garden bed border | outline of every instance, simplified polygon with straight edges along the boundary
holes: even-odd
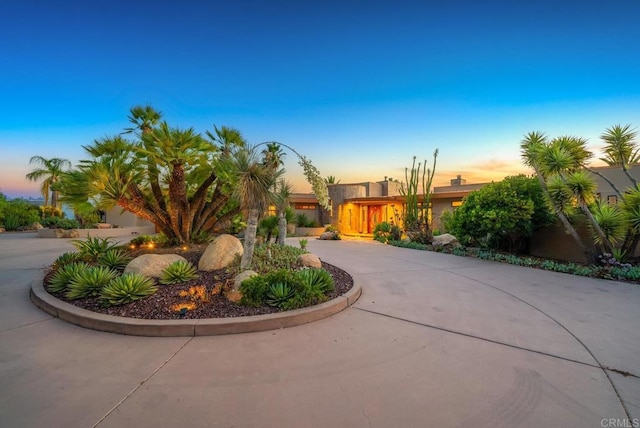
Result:
[[[354,304],[363,292],[360,286],[355,280],[351,289],[344,294],[321,304],[299,309],[269,314],[238,317],[198,319],[160,320],[136,319],[102,314],[83,309],[58,299],[47,292],[43,285],[43,276],[39,276],[31,283],[30,298],[35,305],[45,312],[57,318],[85,328],[113,333],[138,336],[170,337],[185,336],[210,336],[254,332],[286,328],[301,325],[323,319],[340,312]]]

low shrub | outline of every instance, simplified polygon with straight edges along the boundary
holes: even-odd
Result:
[[[100,295],[103,300],[109,304],[114,305],[120,305],[136,301],[154,294],[158,290],[155,285],[153,279],[137,273],[127,273],[111,281],[107,286],[103,288]]]
[[[75,240],[70,242],[78,249],[78,251],[86,261],[96,263],[101,256],[105,255],[108,251],[116,248],[117,244],[113,242],[111,238],[101,238],[99,237],[93,238],[89,236],[86,240]]]
[[[70,280],[66,294],[66,297],[70,299],[99,296],[101,293],[103,288],[118,276],[118,272],[109,268],[101,266],[96,266],[82,271]]]
[[[98,256],[98,263],[99,265],[114,269],[119,271],[123,271],[124,269],[131,260],[131,257],[126,254],[123,250],[117,248],[113,248],[106,251],[105,253]]]
[[[244,281],[241,285],[240,290],[243,295],[241,303],[252,306],[261,306],[265,304],[287,310],[299,308],[325,301],[328,293],[334,290],[334,284],[333,279],[329,273],[321,269],[304,269],[297,271],[282,269],[263,275],[258,275]]]
[[[48,283],[48,290],[55,293],[68,291],[70,282],[85,271],[91,268],[91,266],[84,262],[75,262],[59,267],[51,277]]]
[[[164,285],[167,285],[181,283],[189,281],[198,277],[197,270],[192,264],[186,261],[180,260],[172,263],[163,270],[159,282]]]
[[[306,253],[306,250],[288,245],[275,245],[264,244],[255,247],[252,263],[252,269],[260,274],[264,274],[281,269],[296,269],[298,266],[297,260],[300,255]],[[238,256],[228,268],[234,273],[239,273],[240,259]]]
[[[61,255],[56,259],[52,265],[52,269],[54,272],[65,266],[69,264],[83,261],[83,257],[80,253],[76,252],[66,252]]]

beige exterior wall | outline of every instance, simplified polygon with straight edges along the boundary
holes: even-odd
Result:
[[[106,221],[104,222],[111,224],[115,226],[124,227],[142,227],[155,226],[147,220],[143,219],[132,213],[127,211],[123,212],[121,208],[117,206],[108,210],[107,210],[105,215]]]

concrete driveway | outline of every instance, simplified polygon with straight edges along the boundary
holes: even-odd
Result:
[[[396,248],[368,241],[309,241],[309,251],[350,272],[363,286],[363,295],[351,309],[319,322],[283,330],[228,336],[177,338],[131,337],[82,329],[49,316],[35,308],[28,299],[29,282],[62,252],[73,249],[66,240],[37,239],[34,234],[1,234],[0,239],[0,418],[2,427],[414,427],[640,427],[640,287],[633,285],[585,278],[441,254]]]

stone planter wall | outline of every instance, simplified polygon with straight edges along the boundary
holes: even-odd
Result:
[[[37,230],[38,238],[85,238],[89,236],[103,238],[132,235],[150,235],[155,234],[155,226],[145,226],[143,227],[127,227],[103,229],[73,229],[65,231],[61,229],[54,229],[44,228]]]
[[[316,227],[312,228],[306,227],[296,227],[295,232],[297,237],[298,236],[319,236],[325,231],[325,227]]]

